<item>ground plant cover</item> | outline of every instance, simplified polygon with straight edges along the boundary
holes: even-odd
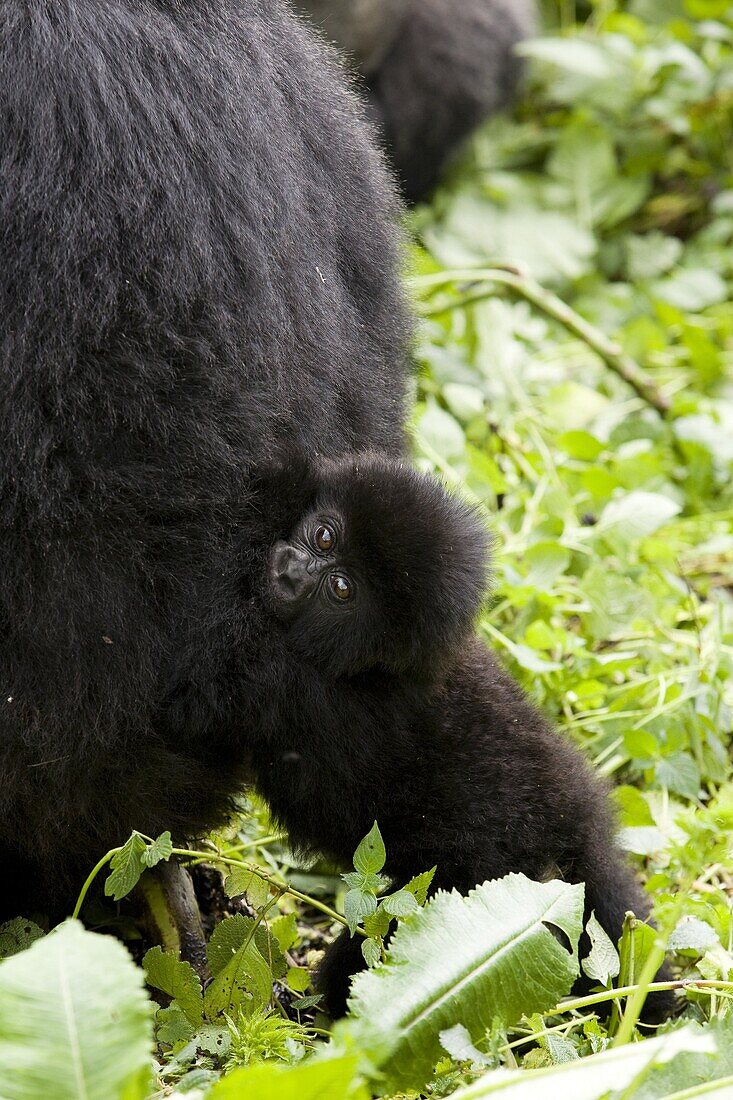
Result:
[[[420,318],[413,430],[415,460],[479,504],[495,534],[494,584],[479,629],[565,737],[577,742],[613,787],[622,843],[653,899],[656,930],[629,915],[618,945],[590,918],[590,950],[578,947],[583,927],[583,886],[511,876],[479,886],[468,896],[429,893],[432,867],[397,890],[382,876],[386,853],[377,822],[356,850],[352,870],[300,866],[256,798],[243,802],[243,816],[193,849],[175,849],[170,836],[125,838],[90,871],[73,916],[49,934],[24,913],[0,929],[0,1100],[136,1100],[185,1096],[199,1100],[355,1100],[426,1097],[607,1100],[733,1096],[733,170],[733,5],[726,0],[551,0],[542,34],[522,47],[530,68],[525,94],[515,113],[483,127],[430,202],[409,214],[405,278]],[[210,981],[166,947],[148,947],[125,899],[150,878],[149,869],[176,859],[191,867],[202,904]],[[325,945],[344,924],[359,938],[368,968],[354,982],[349,1016],[334,1027],[323,1017],[311,976]],[[659,1028],[639,1024],[643,1001],[666,953],[681,1011]],[[580,971],[592,981],[589,995],[570,995]]]

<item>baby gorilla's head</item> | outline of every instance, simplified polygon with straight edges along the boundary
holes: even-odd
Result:
[[[476,511],[446,492],[436,480],[418,473],[401,462],[369,455],[309,470],[307,499],[291,532],[272,547],[269,560],[269,582],[276,615],[287,625],[289,637],[302,654],[324,665],[332,675],[347,675],[378,667],[415,679],[433,678],[446,666],[472,627],[486,589],[489,537]]]

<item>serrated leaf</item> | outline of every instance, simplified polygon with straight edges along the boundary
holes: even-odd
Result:
[[[261,909],[267,904],[270,894],[269,885],[263,878],[247,868],[233,867],[223,882],[225,891],[229,898],[235,898],[245,896],[254,909]]]
[[[364,929],[368,936],[373,937],[385,937],[388,933],[392,918],[380,905],[375,913],[364,918],[363,925]]]
[[[613,978],[620,973],[620,959],[616,948],[611,940],[592,912],[586,926],[586,930],[591,942],[591,949],[589,953],[582,961],[582,968],[586,975],[593,980],[600,982],[604,987],[610,987]]]
[[[496,1016],[507,1026],[527,1012],[547,1010],[569,991],[578,972],[577,945],[582,928],[583,886],[558,882],[536,883],[521,875],[510,875],[501,880],[485,883],[464,898],[457,893],[439,893],[409,921],[399,926],[389,946],[388,963],[355,977],[349,1002],[352,1019],[348,1027],[359,1046],[377,1061],[394,1091],[422,1086],[441,1054],[440,1033],[463,1022],[475,1043]],[[555,925],[564,932],[572,946],[572,954],[559,944],[547,925]]]
[[[106,896],[111,896],[116,901],[120,900],[131,892],[137,884],[146,866],[143,859],[146,848],[146,843],[138,833],[133,833],[118,852],[113,856],[110,863],[111,873],[106,879],[104,890]]]
[[[156,1036],[159,1043],[173,1047],[180,1043],[187,1043],[192,1039],[195,1033],[195,1028],[184,1012],[180,1005],[174,1002],[170,1005],[160,1009],[156,1014]]]
[[[407,883],[404,889],[413,894],[421,907],[425,905],[430,887],[438,866],[434,866],[433,868],[416,876]]]
[[[207,946],[207,956],[214,977],[204,993],[204,1009],[206,1018],[212,1021],[219,1016],[234,1015],[241,1009],[248,1011],[263,1007],[269,1003],[272,997],[273,971],[265,952],[275,953],[276,945],[262,925],[245,916],[237,915],[223,919],[216,928]]]
[[[176,1001],[192,1025],[196,1027],[201,1023],[203,1011],[203,998],[200,980],[190,963],[163,951],[160,946],[155,946],[147,951],[143,959],[143,966],[148,984],[165,993]]]
[[[44,931],[32,921],[19,917],[0,925],[0,960],[11,956],[31,946],[31,944],[45,935]]]
[[[391,895],[386,896],[381,903],[385,910],[390,916],[399,918],[408,916],[418,911],[420,907],[415,896],[404,888]]]
[[[382,954],[380,944],[374,939],[368,938],[363,940],[361,945],[362,955],[368,967],[375,967],[381,960]]]
[[[4,961],[0,967],[0,1095],[15,1100],[38,1100],[39,1096],[62,1100],[109,1100],[142,1100],[149,1092],[152,1037],[152,1007],[144,991],[142,975],[123,946],[114,938],[88,932],[77,921],[67,921],[51,934],[37,941],[27,950]]]
[[[156,865],[160,862],[169,860],[172,854],[173,848],[170,831],[165,831],[154,840],[152,844],[148,844],[142,854],[142,861],[145,866],[150,868]]]
[[[371,893],[366,893],[357,889],[352,889],[347,892],[344,898],[344,913],[352,936],[362,920],[375,913],[377,906],[377,898]]]
[[[378,874],[382,869],[386,861],[386,853],[384,843],[376,820],[366,837],[361,841],[356,850],[353,861],[355,869],[365,875],[372,874]]]
[[[285,915],[281,915],[270,924],[270,933],[274,938],[283,954],[291,949],[297,941],[298,937],[297,919],[295,913]]]

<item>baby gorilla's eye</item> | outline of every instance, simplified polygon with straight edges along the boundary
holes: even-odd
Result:
[[[323,552],[328,552],[333,548],[335,541],[335,535],[331,528],[325,525],[321,525],[316,529],[315,536],[315,541],[317,548]]]
[[[344,602],[352,598],[353,590],[351,583],[345,576],[338,574],[332,574],[328,581],[331,592],[338,599]]]

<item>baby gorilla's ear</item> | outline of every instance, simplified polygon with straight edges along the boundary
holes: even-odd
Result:
[[[418,679],[433,678],[450,664],[471,631],[488,585],[490,537],[478,511],[450,493],[435,478],[419,473],[402,462],[369,455],[335,466],[332,482],[336,502],[345,516],[349,558],[366,579],[372,608],[371,623],[380,622],[374,633],[381,663],[396,673]]]

